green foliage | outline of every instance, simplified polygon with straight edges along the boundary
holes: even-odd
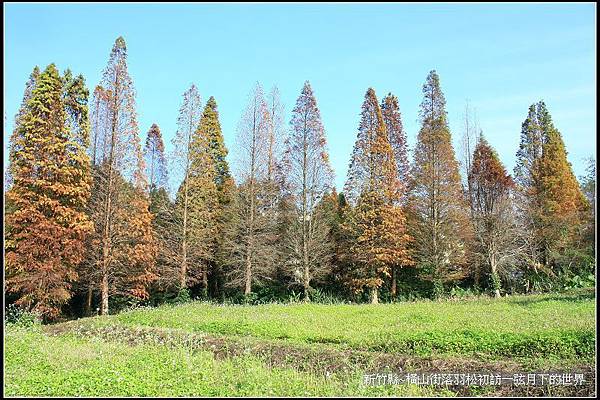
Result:
[[[189,302],[191,299],[191,295],[189,290],[186,286],[186,288],[181,288],[178,293],[176,297],[172,300],[172,303],[177,304]]]
[[[492,273],[490,274],[491,280],[491,287],[492,291],[499,290],[500,290],[501,286],[501,283],[499,275],[496,273]]]
[[[10,304],[5,311],[5,323],[8,325],[13,325],[17,327],[26,328],[40,325],[42,321],[42,315],[38,312],[33,311],[29,311],[25,309],[14,304]]]

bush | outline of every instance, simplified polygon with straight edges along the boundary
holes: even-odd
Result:
[[[171,300],[168,301],[168,303],[177,304],[185,303],[191,301],[191,297],[190,292],[188,288],[184,288],[180,289],[176,297]]]
[[[317,288],[312,290],[311,295],[311,301],[322,304],[340,304],[345,303],[345,301],[337,297],[333,294],[322,290]]]
[[[9,324],[20,327],[26,328],[34,326],[41,324],[42,320],[42,316],[38,313],[24,309],[15,305],[16,304],[10,304],[6,309],[5,317],[5,321],[7,325]]]

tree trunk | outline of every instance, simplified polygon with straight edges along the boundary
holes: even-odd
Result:
[[[187,287],[187,218],[188,196],[188,181],[187,183],[188,176],[186,172],[186,181],[184,191],[184,199],[183,222],[183,226],[182,249],[182,261],[180,271],[180,289],[182,290]]]
[[[248,296],[251,292],[251,260],[249,252],[248,252],[246,256],[246,260],[245,281],[245,286],[244,295]]]
[[[102,297],[101,306],[101,315],[108,315],[109,310],[108,303],[109,298],[108,291],[109,288],[108,283],[108,276],[107,274],[103,274],[101,288]]]
[[[490,263],[494,285],[496,285],[497,273],[497,269],[495,257],[491,256]],[[494,287],[494,297],[497,298],[501,298],[500,294],[499,281],[498,282],[498,287]]]
[[[205,264],[202,271],[202,289],[203,297],[206,298],[208,297],[208,278],[207,274],[208,264]]]
[[[304,301],[309,302],[310,300],[309,294],[310,288],[310,286],[308,276],[308,271],[305,271],[305,278],[303,283],[304,293]]]
[[[378,304],[378,290],[376,287],[372,287],[374,288],[371,288],[371,304]]]
[[[88,286],[88,291],[86,305],[86,310],[85,308],[86,315],[91,316],[92,314],[91,310],[91,306],[93,298],[93,289],[91,283],[89,287]]]
[[[391,268],[392,281],[391,284],[391,296],[394,300],[396,298],[397,294],[397,280],[396,273],[397,275],[396,269],[393,265]]]

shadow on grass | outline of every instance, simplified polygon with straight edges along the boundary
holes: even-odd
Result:
[[[596,296],[595,293],[594,288],[584,288],[580,289],[566,292],[562,292],[544,296],[532,296],[529,298],[521,298],[512,300],[509,302],[519,305],[525,306],[543,302],[552,301],[556,301],[577,302],[595,300]]]

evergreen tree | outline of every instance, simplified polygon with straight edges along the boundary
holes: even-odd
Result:
[[[463,278],[466,274],[465,268],[467,252],[466,245],[469,241],[470,227],[467,208],[462,191],[458,165],[452,145],[445,107],[445,99],[440,87],[439,78],[435,71],[431,71],[423,87],[424,98],[420,107],[421,128],[417,137],[409,199],[411,234],[415,238],[414,245],[415,255],[424,277],[433,282],[437,293],[443,289],[443,282]]]
[[[208,296],[208,279],[209,269],[215,281],[219,277],[222,261],[216,256],[222,253],[220,249],[223,241],[223,228],[224,208],[230,201],[231,192],[233,183],[226,158],[227,154],[218,117],[217,105],[214,97],[210,97],[205,107],[196,133],[192,142],[191,169],[191,175],[190,186],[192,194],[201,189],[205,198],[202,211],[197,207],[201,205],[194,201],[195,206],[191,210],[190,215],[194,221],[198,213],[202,213],[207,224],[203,229],[205,237],[201,242],[205,244],[210,243],[206,250],[206,255],[203,263],[204,267],[202,271],[202,288],[204,296]],[[207,179],[212,179],[212,182],[197,180],[200,175]]]
[[[23,104],[16,118],[15,130],[11,138],[10,171],[14,182],[6,196],[11,205],[6,216],[6,291],[18,294],[17,303],[39,312],[46,318],[55,318],[60,312],[60,307],[72,297],[72,283],[78,279],[77,268],[84,258],[84,242],[92,227],[84,211],[90,195],[91,180],[88,155],[84,151],[89,139],[87,104],[87,93],[82,75],[74,78],[68,70],[62,78],[54,64],[50,64],[41,74],[36,67],[27,85]]]

